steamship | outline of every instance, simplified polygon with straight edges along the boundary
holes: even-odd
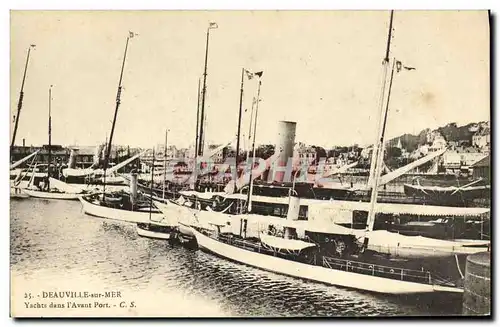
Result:
[[[240,263],[282,274],[337,286],[388,294],[408,294],[441,292],[450,293],[462,293],[466,255],[489,249],[489,241],[440,240],[421,236],[407,236],[385,230],[374,230],[376,212],[381,209],[376,202],[381,181],[388,176],[381,176],[385,138],[386,120],[396,63],[396,59],[389,60],[393,13],[391,12],[387,52],[383,62],[384,78],[381,97],[378,138],[374,148],[370,176],[370,202],[362,204],[368,212],[365,229],[348,228],[327,220],[321,214],[314,218],[301,212],[301,201],[309,201],[309,209],[315,208],[314,200],[328,206],[328,201],[301,199],[293,183],[288,189],[288,197],[263,197],[266,202],[273,199],[284,202],[282,208],[274,204],[268,208],[279,212],[284,208],[286,212],[286,218],[254,213],[253,199],[257,200],[253,193],[253,179],[263,173],[252,170],[248,177],[249,189],[246,195],[236,193],[246,181],[235,179],[226,186],[226,196],[236,199],[223,210],[211,194],[206,194],[205,208],[200,207],[203,194],[192,194],[193,198],[170,200],[168,205],[160,209],[164,215],[179,215],[179,225],[190,231],[201,249]],[[283,122],[284,129],[279,129],[279,144],[293,143],[295,129],[289,127],[293,122]],[[277,147],[277,152],[272,160],[282,161],[292,156],[288,147]],[[284,172],[271,172],[279,180],[283,180]],[[452,208],[460,210],[477,208]],[[443,211],[453,211],[448,207]],[[239,117],[241,121],[241,103]],[[388,93],[385,88],[388,82]]]

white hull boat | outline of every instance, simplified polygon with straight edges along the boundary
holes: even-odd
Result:
[[[82,205],[83,209],[86,214],[98,217],[103,218],[122,221],[134,223],[150,223],[150,218],[153,220],[161,220],[163,217],[163,213],[153,212],[150,214],[149,210],[143,211],[133,211],[102,206],[97,203],[91,202],[84,197],[85,196],[80,196],[79,199]]]
[[[254,252],[223,243],[208,236],[192,228],[199,247],[222,257],[244,264],[269,271],[298,278],[310,280],[331,285],[362,290],[371,292],[397,295],[402,294],[431,293],[440,292],[463,293],[462,289],[454,287],[420,283],[406,281],[361,274],[297,262]]]
[[[166,240],[170,240],[171,236],[175,236],[178,226],[178,220],[176,215],[165,209],[169,209],[175,205],[171,204],[165,204],[155,201],[154,202],[155,206],[161,210],[162,214],[161,218],[157,221],[153,216],[148,223],[137,223],[137,232],[139,236]]]
[[[163,232],[151,230],[148,230],[137,225],[136,229],[139,236],[156,239],[169,240],[170,240],[171,236],[171,233],[167,232]]]

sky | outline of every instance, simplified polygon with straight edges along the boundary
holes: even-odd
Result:
[[[243,68],[253,71],[263,71],[256,143],[275,143],[278,120],[297,121],[296,141],[327,147],[335,145],[373,144],[376,134],[382,63],[385,53],[390,13],[386,11],[65,11],[11,11],[11,82],[10,95],[11,119],[15,116],[27,50],[30,44],[37,44],[30,58],[16,144],[47,144],[48,88],[52,84],[52,144],[93,145],[104,141],[110,132],[121,65],[127,36],[131,30],[138,35],[130,40],[123,78],[123,89],[113,143],[134,146],[149,147],[164,142],[165,129],[169,129],[169,144],[185,147],[194,142],[195,132],[198,79],[203,75],[206,33],[209,22],[217,22],[218,28],[210,31],[206,105],[207,119],[206,141],[218,143],[227,142],[235,138],[238,119],[241,72]],[[489,24],[487,11],[395,11],[391,55],[416,70],[404,71],[394,77],[387,128],[390,137],[456,122],[460,125],[490,119]],[[256,94],[257,81],[245,79],[242,133],[248,134],[251,100]]]

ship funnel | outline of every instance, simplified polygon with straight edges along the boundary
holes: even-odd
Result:
[[[134,169],[130,176],[130,200],[133,206],[134,205],[135,205],[137,198],[137,178],[138,178],[137,174],[135,170]]]
[[[68,168],[75,169],[76,167],[76,151],[75,149],[71,149],[71,150],[68,162]]]
[[[278,124],[278,129],[277,138],[275,146],[275,154],[279,155],[275,162],[272,166],[269,172],[268,178],[268,182],[284,182],[285,173],[287,166],[289,160],[292,160],[295,141],[296,127],[297,123],[289,121],[279,121]],[[291,174],[291,171],[288,173]]]

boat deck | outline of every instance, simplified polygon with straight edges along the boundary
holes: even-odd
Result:
[[[220,242],[250,251],[294,261],[326,268],[331,269],[397,280],[433,285],[448,286],[455,287],[454,283],[434,275],[429,271],[400,268],[366,262],[356,261],[357,258],[353,257],[348,259],[325,256],[318,253],[309,253],[309,255],[282,252],[271,249],[267,247],[257,240],[247,239],[243,239],[235,235],[228,233],[215,233],[211,231],[197,228],[197,230],[207,236]]]

